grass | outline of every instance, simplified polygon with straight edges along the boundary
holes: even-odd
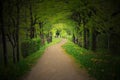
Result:
[[[89,51],[85,49],[80,47],[69,41],[67,43],[63,45],[63,47],[66,51],[66,52],[74,57],[76,61],[82,65],[82,67],[85,67],[86,68],[88,72],[91,76],[96,78],[96,80],[120,80],[120,56],[115,56],[108,54],[101,54],[95,53],[91,51]]]
[[[46,48],[50,46],[60,42],[62,39],[60,38],[54,38],[52,43],[48,44],[47,44],[43,46],[36,52],[32,54],[26,58],[21,60],[19,63],[15,64],[10,63],[10,65],[8,67],[0,66],[0,80],[16,80],[28,72],[29,72],[33,65],[36,64],[37,60],[42,56]]]

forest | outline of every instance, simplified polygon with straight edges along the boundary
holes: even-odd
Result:
[[[39,55],[40,57],[48,44],[54,42],[54,39],[58,38],[65,38],[77,45],[79,47],[83,48],[88,51],[91,52],[91,51],[95,54],[101,54],[104,56],[112,56],[116,58],[112,59],[108,59],[110,60],[114,60],[112,65],[112,66],[116,65],[117,69],[116,77],[113,73],[114,78],[108,79],[111,80],[118,80],[120,79],[119,75],[120,69],[118,69],[120,66],[120,12],[120,0],[0,0],[0,74],[1,80],[15,80],[26,72],[28,66],[25,65],[29,65],[26,61],[29,57],[30,56],[34,54],[40,49],[44,50]],[[31,57],[28,62],[32,62],[32,61]],[[11,77],[14,73],[16,77]],[[100,80],[107,80],[106,78],[104,79],[97,79]],[[9,69],[16,69],[11,72],[12,70]],[[17,70],[19,74],[16,74]],[[23,72],[19,72],[22,71],[23,69]],[[24,66],[24,68],[21,67]],[[14,79],[9,79],[12,78]]]

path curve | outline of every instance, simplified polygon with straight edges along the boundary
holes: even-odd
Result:
[[[77,65],[71,57],[67,54],[66,55],[64,51],[61,47],[63,44],[67,42],[67,40],[63,39],[61,42],[55,45],[48,47],[43,55],[38,61],[37,63],[32,69],[29,73],[24,79],[25,80],[94,80],[90,78],[86,71],[82,69],[80,70],[78,66],[75,65]]]

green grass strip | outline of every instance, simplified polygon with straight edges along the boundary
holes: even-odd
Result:
[[[86,68],[88,72],[91,76],[96,78],[96,80],[120,80],[120,56],[115,56],[108,54],[98,54],[91,51],[89,51],[85,49],[80,47],[69,41],[67,43],[63,45],[63,47],[67,53],[73,56],[77,62],[81,64],[84,68]]]

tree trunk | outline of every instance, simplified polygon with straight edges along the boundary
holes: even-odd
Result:
[[[45,43],[45,39],[43,34],[44,33],[40,34],[41,42],[42,45],[46,44]]]
[[[52,42],[52,33],[51,31],[49,37],[50,35],[50,42]]]
[[[86,32],[86,48],[89,49],[89,29],[87,29]]]
[[[96,46],[97,40],[96,42],[97,35],[95,30],[93,30],[92,35],[92,50],[95,51],[96,50]]]
[[[8,63],[8,57],[7,50],[6,39],[4,31],[5,31],[4,28],[1,28],[2,37],[3,49],[4,60],[4,64],[7,65]],[[5,26],[1,25],[2,26],[4,27]]]
[[[32,8],[31,1],[29,6],[30,14],[30,21],[31,19],[30,28],[30,37],[31,39],[34,38],[35,28],[34,30],[33,24],[34,26],[33,21],[33,17]]]
[[[17,0],[17,6],[16,4],[17,10],[17,15],[16,19],[17,17],[16,22],[17,20],[16,25],[16,42],[17,50],[16,48],[17,52],[17,56],[16,54],[17,60],[17,62],[19,62],[20,58],[19,54],[20,56],[19,45],[19,24],[20,20],[19,22],[20,16],[20,4],[19,6],[20,2],[21,1]]]
[[[107,48],[109,52],[110,49],[110,33],[107,33],[108,40],[107,41]]]
[[[0,19],[1,27],[0,25],[1,29],[2,38],[3,48],[3,53],[4,59],[4,63],[7,67],[8,63],[8,59],[7,48],[6,42],[5,31],[4,26],[5,28],[4,24],[3,13],[3,2],[4,1],[0,0]]]
[[[73,32],[73,41],[75,44],[75,36]]]
[[[15,47],[13,47],[13,61],[14,65],[16,62],[16,58],[15,51]]]
[[[48,43],[52,42],[52,33],[50,31],[47,35],[47,41]]]
[[[40,37],[42,45],[46,44],[45,43],[45,41],[43,31],[43,22],[39,22],[40,33]]]
[[[15,52],[16,54],[15,49],[16,45],[15,41],[16,43],[14,36],[14,32],[13,35],[9,33],[8,35],[7,33],[7,36],[9,40],[10,44],[11,43],[13,51],[13,63],[16,63],[16,59]],[[11,36],[11,37],[10,38],[10,36]]]
[[[87,31],[85,27],[86,26],[83,26],[84,30],[84,48],[88,49],[87,48]]]

